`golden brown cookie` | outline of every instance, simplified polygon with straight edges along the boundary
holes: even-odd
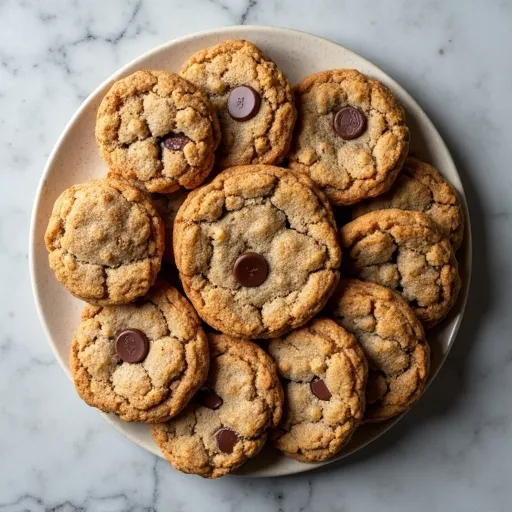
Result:
[[[426,215],[420,212],[391,209],[371,212],[360,217],[345,225],[340,231],[342,248],[347,249],[344,253],[344,261],[348,275],[381,284],[400,292],[422,322],[425,327],[432,327],[444,317],[455,303],[460,287],[460,282],[457,263],[450,243],[438,226]]]
[[[164,226],[155,208],[143,193],[125,182],[109,178],[104,180],[95,180],[73,186],[62,193],[55,202],[45,236],[45,241],[49,254],[49,263],[57,278],[74,296],[92,304],[101,305],[123,304],[128,303],[145,294],[154,282],[159,271],[164,250]]]
[[[190,57],[181,70],[181,75],[207,93],[217,112],[222,132],[222,142],[217,155],[216,167],[223,169],[233,166],[249,164],[266,164],[279,163],[287,153],[289,148],[296,116],[292,92],[289,83],[276,64],[251,43],[243,40],[230,40],[198,52]]]
[[[381,196],[353,205],[353,219],[372,211],[394,208],[405,210],[422,211],[438,224],[449,239],[455,251],[459,248],[463,237],[464,227],[464,220],[460,202],[455,190],[434,167],[413,157],[408,157],[401,171],[391,189]]]
[[[178,212],[174,229],[174,250],[176,262],[185,291],[201,317],[214,328],[227,334],[252,338],[267,338],[279,336],[307,322],[324,306],[337,284],[341,254],[331,210],[323,195],[315,190],[307,178],[274,166],[254,165],[234,168],[224,171],[209,184],[191,193]]]
[[[208,478],[216,478],[230,473],[260,451],[267,437],[266,429],[278,425],[282,413],[283,393],[273,360],[258,346],[248,341],[215,334],[208,334],[211,358],[207,383],[198,393],[186,409],[178,416],[167,423],[151,426],[151,434],[166,458],[175,468],[183,472],[196,474]]]
[[[294,331],[282,338],[273,339],[269,345],[269,351],[277,363],[280,376],[284,379],[285,402],[282,422],[273,434],[276,447],[290,457],[307,462],[317,462],[325,460],[338,453],[362,421],[365,409],[365,390],[367,378],[367,363],[362,350],[355,337],[330,319],[317,317],[304,327]]]
[[[377,284],[353,279],[342,279],[326,310],[343,327],[355,335],[362,347],[368,361],[369,371],[366,393],[365,421],[381,421],[402,413],[413,405],[423,392],[429,372],[430,353],[420,321],[400,295],[387,288]]]
[[[317,73],[306,77],[295,89],[295,96],[298,113],[298,118],[288,163],[291,168],[306,174],[325,192],[332,203],[338,205],[348,205],[381,194],[390,188],[401,168],[408,151],[409,131],[405,123],[404,111],[388,88],[378,81],[351,69],[341,69]]]
[[[161,422],[170,419],[182,410],[207,377],[209,360],[207,340],[195,311],[185,298],[170,286],[159,281],[144,298],[134,304],[118,306],[98,307],[87,305],[82,314],[82,319],[71,346],[70,366],[76,389],[80,397],[91,406],[116,414],[125,421]]]
[[[101,103],[97,113],[96,130],[96,139],[99,145],[101,154],[113,172],[126,179],[138,179],[149,192],[170,193],[181,188],[192,189],[201,184],[209,174],[214,162],[214,154],[220,139],[220,130],[215,112],[207,97],[192,84],[176,74],[163,71],[142,70],[115,82]]]

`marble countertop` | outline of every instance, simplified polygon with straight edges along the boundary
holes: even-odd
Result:
[[[511,224],[512,172],[510,161],[512,92],[512,5],[509,1],[445,0],[353,0],[347,1],[259,0],[0,0],[0,272],[2,287],[0,303],[0,512],[38,511],[246,511],[438,511],[455,510],[495,512],[512,510],[512,433],[512,317]],[[421,104],[446,140],[458,166],[467,193],[474,236],[474,275],[467,313],[450,357],[419,405],[385,436],[359,453],[339,463],[301,475],[274,479],[245,479],[230,476],[213,482],[177,473],[163,461],[138,448],[108,425],[97,412],[79,401],[48,346],[34,309],[28,269],[28,232],[33,199],[45,161],[68,120],[89,93],[121,65],[169,39],[208,28],[235,24],[275,25],[300,29],[333,39],[372,60],[402,84]]]

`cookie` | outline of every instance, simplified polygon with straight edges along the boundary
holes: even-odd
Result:
[[[355,338],[331,319],[317,317],[306,326],[292,332],[285,337],[272,340],[269,345],[269,351],[277,363],[280,375],[283,379],[285,402],[282,421],[278,429],[273,432],[276,447],[290,457],[307,462],[317,462],[325,460],[338,453],[362,421],[365,409],[365,390],[367,378],[367,363],[362,350]]]
[[[360,217],[345,225],[340,231],[345,264],[348,275],[381,284],[400,292],[426,327],[432,327],[444,317],[455,303],[460,287],[460,282],[457,263],[450,243],[437,225],[425,213],[393,209],[371,212]]]
[[[219,331],[235,336],[254,338],[267,338],[279,336],[307,322],[324,306],[338,282],[341,255],[332,212],[324,196],[313,188],[311,182],[305,177],[277,167],[252,164],[226,170],[208,184],[190,194],[178,212],[174,227],[174,252],[184,289],[202,319]]]
[[[214,161],[214,154],[220,139],[220,131],[216,115],[207,97],[192,84],[176,74],[163,71],[152,71],[146,70],[137,72],[114,83],[98,108],[95,133],[101,154],[113,172],[126,179],[137,179],[151,192],[170,193],[181,188],[192,189],[201,184],[211,171]]]
[[[276,64],[250,42],[241,40],[230,40],[198,52],[190,57],[181,70],[181,75],[207,93],[217,112],[222,132],[222,142],[217,155],[216,165],[219,169],[248,164],[268,164],[279,163],[287,153],[289,148],[296,116],[292,91],[289,83]]]
[[[404,111],[388,88],[378,81],[351,69],[341,69],[317,73],[307,77],[295,88],[295,96],[298,113],[298,118],[289,159],[289,167],[308,175],[327,196],[332,203],[338,205],[348,205],[383,193],[391,187],[402,166],[408,151],[409,131],[405,123]]]
[[[62,193],[55,202],[45,236],[45,241],[49,254],[49,263],[57,278],[75,297],[96,305],[108,305],[128,303],[145,294],[154,282],[160,267],[165,244],[163,223],[154,207],[143,192],[125,182],[109,178],[104,180],[95,180],[73,186]]]
[[[131,305],[100,307],[87,305],[82,314],[82,320],[76,332],[71,346],[70,367],[77,393],[86,403],[103,411],[116,413],[122,420],[152,423],[166,421],[180,412],[207,378],[209,362],[208,343],[196,313],[186,299],[172,287],[159,281],[144,298]]]
[[[276,371],[275,363],[261,348],[249,341],[216,334],[208,334],[211,358],[207,384],[198,393],[183,413],[167,423],[151,426],[151,435],[168,461],[178,470],[208,478],[216,478],[230,473],[260,451],[267,438],[266,429],[278,425],[282,412],[283,393]]]
[[[327,310],[336,322],[355,335],[362,347],[369,364],[368,384],[366,390],[366,404],[365,421],[382,421],[404,412],[416,402],[424,390],[429,371],[430,352],[421,323],[401,296],[390,289],[374,283],[351,279],[342,279],[335,293],[328,303]]]
[[[409,156],[391,189],[381,196],[354,205],[352,212],[354,219],[371,211],[394,208],[405,210],[422,211],[438,224],[449,239],[455,251],[459,248],[463,237],[464,227],[464,220],[460,202],[455,190],[443,177],[440,172],[430,165],[415,158]]]
[[[163,257],[166,262],[170,264],[174,264],[173,242],[173,228],[175,219],[180,206],[182,205],[189,193],[187,190],[183,189],[172,194],[152,194],[151,199],[164,224],[165,230],[165,249]]]

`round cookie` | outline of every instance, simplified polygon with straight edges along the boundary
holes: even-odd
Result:
[[[275,446],[290,457],[307,462],[318,462],[329,458],[338,453],[362,421],[365,409],[365,390],[367,378],[367,363],[362,350],[355,338],[331,319],[323,318],[316,318],[303,328],[294,331],[284,337],[272,340],[269,345],[269,351],[277,363],[280,375],[284,380],[285,402],[282,421],[278,429],[274,432]]]
[[[143,70],[135,73],[114,83],[100,105],[98,111],[95,131],[101,154],[113,172],[126,179],[138,179],[149,192],[170,193],[181,188],[192,189],[201,184],[211,171],[214,161],[214,154],[220,139],[220,131],[216,115],[205,94],[177,74],[161,71]]]
[[[173,228],[175,218],[180,207],[188,196],[189,192],[183,189],[172,194],[152,194],[151,199],[164,224],[165,230],[165,249],[163,257],[166,262],[170,264],[174,264],[173,242]]]
[[[432,327],[444,317],[455,303],[460,287],[460,282],[457,263],[450,243],[435,223],[425,213],[393,209],[371,212],[356,219],[340,229],[342,249],[346,249],[344,262],[348,275],[381,284],[400,292],[426,327]]]
[[[150,423],[166,421],[180,412],[207,378],[209,361],[207,340],[196,313],[186,299],[178,293],[176,289],[159,281],[144,298],[131,305],[100,307],[87,305],[82,314],[82,320],[75,334],[70,353],[70,367],[76,390],[86,403],[103,411],[116,413],[123,421],[140,421]]]
[[[368,361],[369,371],[366,392],[366,404],[365,421],[381,421],[402,413],[415,403],[424,390],[429,371],[430,352],[421,323],[409,306],[398,294],[389,289],[378,284],[351,279],[342,279],[326,309],[336,322],[355,335],[363,350]]]
[[[104,180],[95,180],[73,186],[62,193],[55,202],[45,236],[45,241],[49,254],[49,263],[57,278],[74,296],[92,304],[101,305],[123,304],[128,303],[145,294],[154,282],[160,267],[165,244],[163,223],[153,205],[141,191],[125,182],[109,178]]]
[[[351,69],[342,69],[316,73],[305,78],[295,89],[295,96],[298,113],[298,119],[288,163],[291,168],[306,174],[325,192],[332,203],[338,205],[348,205],[383,193],[391,187],[402,166],[408,151],[409,131],[405,123],[404,111],[388,88],[378,81]]]
[[[216,167],[223,169],[233,166],[252,164],[266,164],[279,163],[288,152],[296,116],[292,91],[288,81],[273,61],[266,56],[250,42],[241,40],[230,40],[198,52],[190,57],[181,70],[181,75],[207,93],[217,112],[222,132],[222,142],[216,157]]]
[[[379,197],[356,204],[353,208],[353,219],[372,211],[394,208],[405,210],[422,211],[438,224],[449,239],[455,251],[459,248],[463,237],[464,227],[463,215],[459,199],[455,190],[434,167],[413,157],[408,157],[403,167],[391,189]]]
[[[196,474],[208,478],[215,478],[230,473],[260,451],[267,438],[266,429],[278,425],[282,412],[283,393],[277,374],[275,363],[260,347],[248,341],[217,334],[208,334],[211,358],[207,383],[198,393],[183,413],[167,423],[151,426],[151,434],[166,458],[175,468],[183,472]]]
[[[272,166],[254,165],[229,169],[217,176],[212,182],[190,194],[178,213],[174,227],[174,252],[184,289],[202,319],[219,331],[235,336],[254,338],[267,338],[279,336],[307,322],[324,306],[338,282],[341,254],[332,212],[323,195],[314,189],[307,178],[287,170]]]

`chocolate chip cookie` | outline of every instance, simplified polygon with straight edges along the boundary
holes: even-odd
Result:
[[[122,420],[152,423],[166,421],[180,412],[207,378],[209,361],[207,340],[196,313],[186,299],[170,286],[159,281],[143,299],[129,305],[102,307],[87,305],[82,314],[82,319],[71,346],[70,367],[76,389],[79,395],[86,403],[103,411],[116,413]]]
[[[326,310],[343,327],[355,335],[362,347],[369,364],[368,384],[366,390],[366,404],[365,421],[381,421],[402,413],[415,403],[423,392],[429,371],[430,353],[420,321],[400,295],[390,289],[374,283],[350,279],[342,279]]]
[[[383,193],[391,187],[402,166],[408,151],[409,132],[405,122],[404,111],[388,88],[378,81],[351,69],[341,69],[317,73],[307,77],[295,88],[295,94],[298,116],[289,162],[291,168],[306,174],[325,192],[332,203],[338,205],[348,205]]]
[[[400,292],[426,327],[432,327],[444,317],[455,303],[460,287],[460,281],[456,259],[449,241],[439,227],[425,213],[393,209],[371,212],[360,217],[345,225],[340,231],[342,248],[346,249],[344,262],[349,275],[381,284]]]
[[[196,53],[182,66],[181,75],[207,93],[217,112],[222,132],[222,142],[217,155],[216,167],[223,169],[228,167],[249,164],[266,164],[279,163],[288,151],[296,117],[292,91],[287,79],[272,60],[250,42],[241,40],[230,40]]]
[[[128,303],[145,294],[154,282],[160,267],[165,244],[163,223],[153,205],[141,191],[125,182],[109,178],[104,180],[96,180],[73,186],[62,193],[55,203],[45,236],[45,241],[49,254],[49,263],[57,278],[74,296],[92,304],[101,305],[123,304]]]
[[[176,469],[208,478],[215,478],[230,473],[260,451],[267,438],[266,429],[278,425],[282,412],[283,393],[277,374],[275,364],[269,356],[258,346],[248,341],[217,334],[208,334],[211,356],[210,369],[207,382],[181,414],[167,423],[151,426],[151,434],[166,458]]]
[[[163,221],[165,229],[165,249],[163,257],[166,262],[170,264],[174,264],[173,242],[173,228],[175,219],[180,206],[183,204],[189,193],[189,191],[183,189],[172,194],[151,194],[151,200]]]
[[[214,328],[227,334],[252,338],[267,338],[279,336],[307,322],[324,306],[338,282],[341,254],[332,212],[323,194],[315,190],[306,177],[278,167],[259,165],[250,165],[226,170],[208,184],[190,194],[178,212],[174,227],[174,252],[184,289],[201,317]]]
[[[202,183],[211,171],[214,161],[214,154],[220,139],[220,130],[215,112],[206,95],[180,76],[170,72],[142,70],[114,83],[100,105],[97,115],[96,128],[96,137],[102,156],[114,172],[123,178],[139,180],[149,192],[170,193],[181,188],[192,189]]]
[[[304,327],[292,332],[285,337],[272,340],[269,345],[269,351],[277,363],[280,375],[284,380],[285,402],[282,421],[278,429],[272,432],[276,447],[290,457],[307,462],[318,462],[329,458],[339,452],[361,422],[365,411],[365,390],[367,378],[367,363],[362,350],[355,337],[330,319],[317,317]]]
[[[356,204],[353,208],[353,217],[356,218],[371,211],[393,208],[420,211],[427,215],[438,224],[449,239],[455,251],[459,248],[463,237],[464,227],[464,219],[459,199],[455,190],[434,167],[413,157],[408,157],[401,171],[391,189],[379,197]]]

